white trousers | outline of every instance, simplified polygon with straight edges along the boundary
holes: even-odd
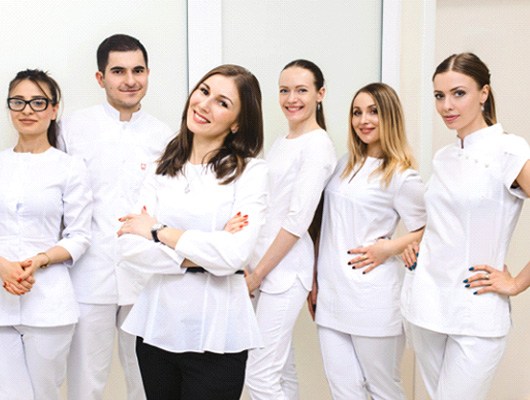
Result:
[[[351,335],[331,329],[319,326],[318,331],[324,368],[331,392],[334,400],[366,400],[368,393],[373,400],[404,400],[405,397],[401,383],[400,370],[400,365],[405,343],[405,335],[385,337],[367,337]]]
[[[80,318],[75,331],[68,361],[67,381],[68,385],[68,398],[74,400],[101,400],[103,395],[110,371],[115,333],[117,328],[120,361],[124,372],[126,383],[128,400],[146,400],[135,350],[136,337],[125,332],[119,328],[127,316],[132,306],[89,304],[79,303]]]
[[[415,351],[422,377],[429,395],[433,400],[453,400],[457,399],[476,400],[482,400],[486,398],[497,367],[502,357],[507,341],[507,337],[488,338],[458,335],[448,335],[428,330],[409,323],[405,324],[408,337]]]
[[[282,293],[276,294],[260,293],[257,301],[256,312],[257,320],[264,343],[264,348],[250,350],[247,364],[246,377],[246,383],[251,400],[298,400],[298,385],[294,360],[294,353],[292,347],[292,336],[294,327],[301,308],[305,302],[309,291],[304,288],[301,281],[297,280],[290,289]]]
[[[60,389],[65,377],[67,356],[75,325],[69,325],[57,327],[32,327],[20,325],[16,326],[0,326],[0,399],[19,400],[60,400]]]

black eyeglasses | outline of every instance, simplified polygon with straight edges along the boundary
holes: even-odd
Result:
[[[30,100],[26,100],[19,98],[13,97],[7,99],[7,103],[8,107],[11,111],[23,111],[28,104],[34,112],[41,112],[47,109],[49,104],[51,101],[50,99],[43,97],[34,98]]]

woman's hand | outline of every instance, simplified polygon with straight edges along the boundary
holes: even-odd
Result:
[[[228,232],[233,234],[240,231],[246,226],[248,225],[248,215],[241,215],[241,212],[239,212],[231,218],[226,224],[224,228],[224,230]]]
[[[315,320],[316,308],[317,303],[318,287],[317,281],[315,278],[313,281],[312,288],[308,295],[307,299],[308,309],[313,321]]]
[[[3,258],[0,258],[0,277],[3,281],[3,286],[5,290],[14,295],[22,295],[30,291],[35,281],[34,277],[31,273],[24,279],[21,277],[26,276],[25,271],[26,268],[30,268],[30,261],[17,262],[13,262]]]
[[[249,293],[251,298],[255,298],[253,292],[259,288],[262,282],[262,279],[258,277],[256,273],[254,272],[248,273],[245,269],[245,277]]]
[[[516,279],[512,277],[505,264],[502,272],[488,265],[478,265],[470,268],[470,271],[479,272],[462,281],[466,288],[472,289],[479,288],[473,294],[478,295],[492,292],[507,296],[512,296],[517,294],[521,291],[517,283]]]
[[[371,271],[375,268],[383,263],[392,255],[392,251],[390,247],[390,240],[386,239],[380,239],[372,245],[348,250],[348,254],[359,255],[348,262],[348,265],[352,266],[352,269],[358,269],[368,267],[362,272],[365,274]]]
[[[407,246],[403,252],[402,251],[401,257],[404,262],[406,267],[411,271],[415,269],[416,267],[417,259],[419,252],[419,243],[417,242],[413,242]]]
[[[119,218],[119,221],[123,223],[117,233],[119,237],[125,234],[133,234],[144,237],[149,240],[152,240],[151,228],[157,223],[156,219],[148,214],[145,205],[142,209],[140,214],[129,214],[123,217]]]

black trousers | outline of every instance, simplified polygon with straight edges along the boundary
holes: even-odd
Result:
[[[239,400],[243,388],[246,363],[248,352],[218,354],[209,352],[201,353],[186,352],[182,353],[173,353],[144,343],[142,338],[137,337],[136,350],[147,400]]]

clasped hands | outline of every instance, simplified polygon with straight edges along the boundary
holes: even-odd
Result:
[[[11,261],[4,258],[0,257],[0,276],[3,282],[4,289],[11,294],[16,295],[23,295],[29,292],[35,283],[35,279],[34,274],[39,268],[47,263],[47,260],[45,256],[38,254],[22,261]]]

